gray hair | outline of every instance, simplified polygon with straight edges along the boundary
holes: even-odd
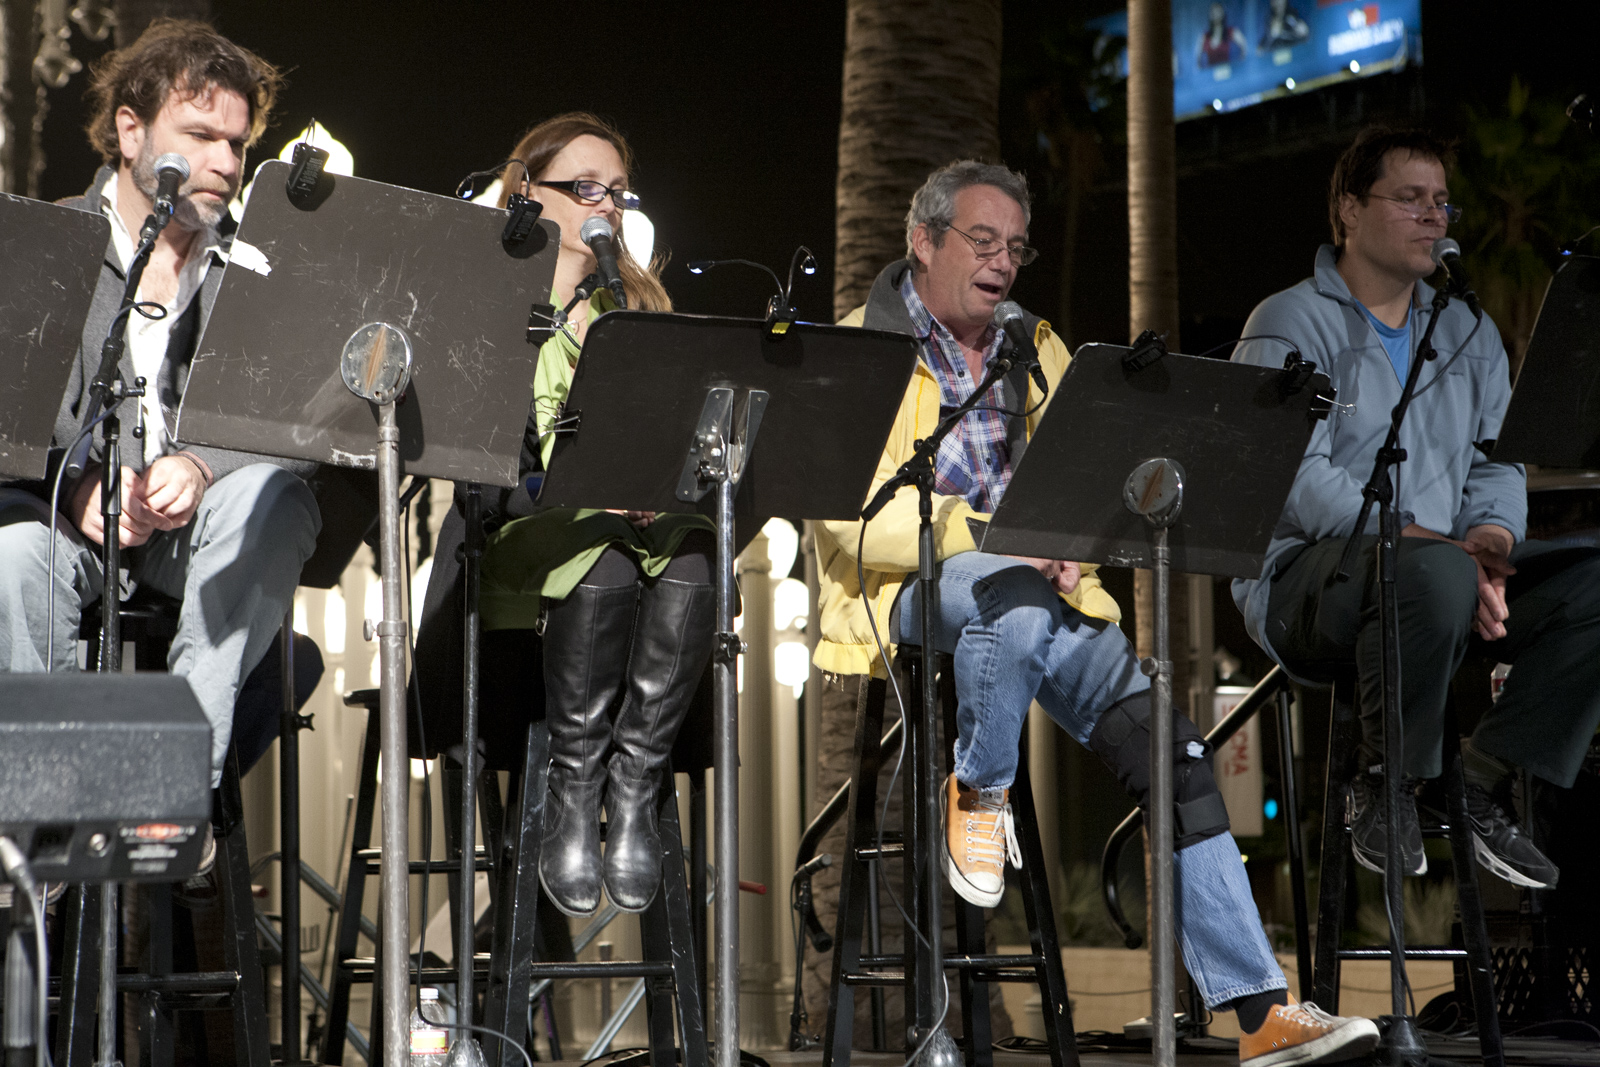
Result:
[[[935,244],[941,246],[944,233],[952,224],[956,210],[955,197],[963,189],[977,185],[993,186],[1016,201],[1022,209],[1025,227],[1031,220],[1031,196],[1025,176],[1003,166],[966,159],[953,162],[934,171],[914,195],[906,219],[906,258],[915,266],[916,258],[912,245],[913,233],[919,225],[925,225]]]

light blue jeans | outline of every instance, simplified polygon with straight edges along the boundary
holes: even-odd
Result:
[[[301,568],[314,550],[321,519],[312,492],[299,478],[274,464],[252,464],[227,474],[207,490],[193,519],[181,529],[159,532],[124,556],[131,582],[182,599],[176,633],[167,658],[171,673],[187,678],[212,727],[213,787],[218,786],[233,727],[234,704],[241,684],[266,653],[292,603]],[[97,546],[90,545],[63,519],[57,516],[55,574],[47,578],[49,538],[44,521],[49,506],[20,490],[0,489],[0,671],[29,672],[44,671],[49,596],[56,596],[53,670],[74,670],[81,611],[100,598],[103,585]]]
[[[1065,604],[1036,569],[1011,557],[969,551],[948,558],[940,564],[938,650],[954,655],[958,707],[954,773],[970,787],[1010,787],[1016,774],[1021,731],[1032,700],[1085,747],[1100,717],[1116,702],[1150,690],[1131,646],[1118,626],[1086,616]],[[1231,834],[1220,834],[1175,853],[1176,924],[1186,965],[1209,1007],[1216,1008],[1240,997],[1288,987],[1263,932],[1240,854]],[[920,644],[920,582],[908,581],[899,600],[899,638],[907,643]]]

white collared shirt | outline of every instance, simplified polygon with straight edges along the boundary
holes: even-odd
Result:
[[[213,254],[221,251],[220,237],[213,226],[197,234],[179,274],[177,292],[164,317],[154,320],[134,311],[129,314],[125,345],[137,377],[146,378],[146,391],[140,402],[144,427],[143,456],[146,465],[167,452],[168,430],[161,408],[158,385],[170,338],[172,326],[182,317],[201,286]],[[111,248],[125,274],[136,247],[136,237],[129,232],[116,208],[118,174],[113,173],[102,189],[100,209],[111,223]],[[142,283],[139,299],[145,299]]]

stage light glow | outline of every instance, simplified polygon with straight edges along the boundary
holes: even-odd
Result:
[[[1276,799],[1268,798],[1263,805],[1263,812],[1267,820],[1272,820],[1276,818],[1279,810],[1279,806]]]
[[[1359,62],[1353,59],[1349,64],[1349,69],[1352,74],[1357,74],[1361,71],[1361,66]]]
[[[1296,82],[1294,78],[1290,77],[1285,80],[1285,88],[1292,91],[1296,88]]]
[[[798,550],[799,534],[794,525],[786,519],[776,518],[769,520],[762,529],[768,540],[768,555],[772,566],[771,575],[772,579],[780,579],[788,576],[794,564]]]
[[[312,124],[290,138],[277,156],[280,161],[291,162],[295,145],[309,139],[313,146],[327,151],[330,155],[324,166],[324,173],[350,176],[354,176],[354,162],[352,152],[320,123],[313,120]],[[239,196],[230,204],[230,213],[236,222],[241,221],[253,186],[253,179],[242,188]]]
[[[796,687],[803,686],[809,676],[810,658],[809,651],[803,642],[793,641],[786,641],[778,643],[774,650],[774,678],[779,684]]]
[[[809,612],[809,595],[805,584],[797,579],[784,577],[774,588],[773,613],[773,625],[775,630],[783,630],[791,628],[804,628]]]

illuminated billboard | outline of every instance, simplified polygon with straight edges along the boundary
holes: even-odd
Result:
[[[1172,25],[1175,117],[1180,120],[1235,110],[1280,96],[1311,91],[1338,81],[1399,70],[1421,62],[1421,0],[1172,0]],[[1126,11],[1090,21],[1089,26],[1107,37],[1127,37]],[[1127,71],[1125,51],[1117,63],[1123,76]]]

